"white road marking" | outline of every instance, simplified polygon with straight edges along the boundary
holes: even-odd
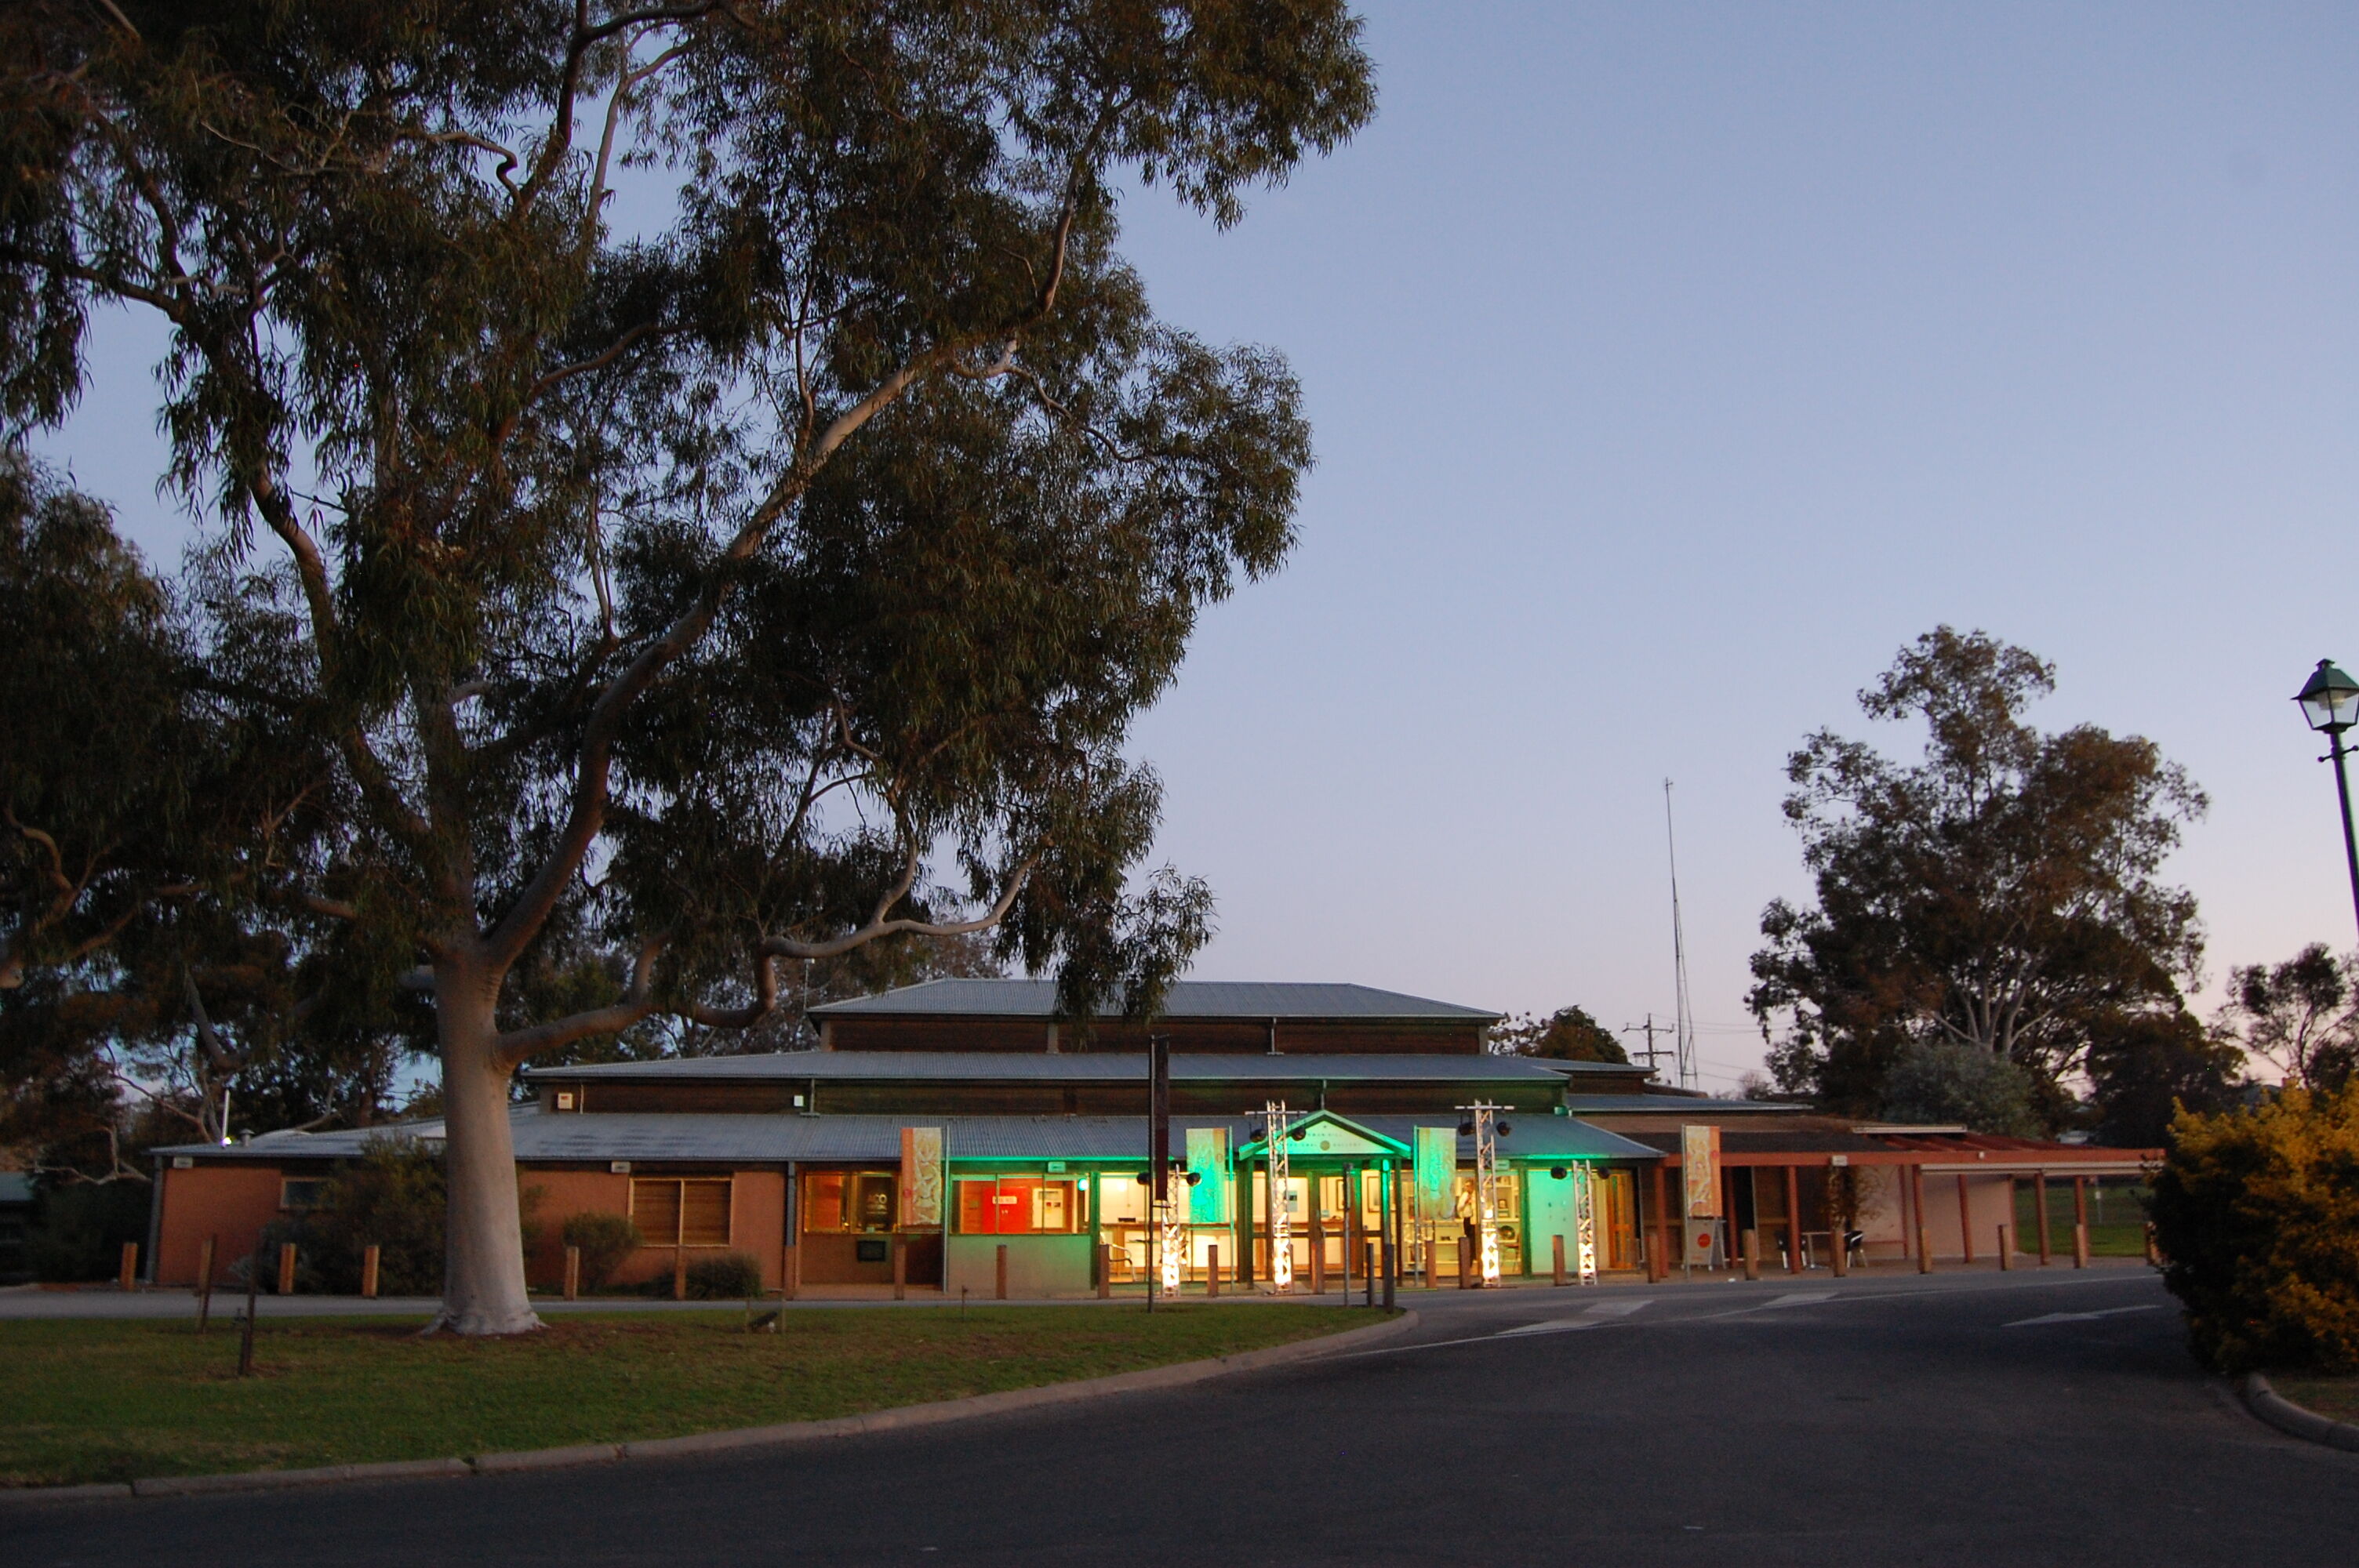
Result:
[[[2003,1327],[2039,1325],[2061,1323],[2092,1321],[2126,1314],[2162,1309],[2160,1303],[2134,1305],[2079,1313],[2056,1313],[2005,1324]]]
[[[1812,1304],[1835,1299],[1836,1292],[1795,1292],[1781,1295],[1762,1304],[1761,1310],[1782,1307]]]
[[[1651,1304],[1654,1297],[1602,1301],[1588,1307],[1583,1315],[1593,1318],[1620,1318],[1626,1317]]]
[[[1602,1321],[1595,1319],[1558,1319],[1525,1325],[1503,1330],[1492,1337],[1498,1337],[1577,1331],[1603,1326]]]

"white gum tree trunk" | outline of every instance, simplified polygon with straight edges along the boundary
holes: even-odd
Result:
[[[530,1305],[525,1273],[508,1091],[513,1068],[500,1057],[494,1006],[499,981],[471,966],[445,963],[435,969],[435,992],[442,1074],[448,1202],[443,1306],[434,1326],[473,1336],[520,1334],[543,1326]]]

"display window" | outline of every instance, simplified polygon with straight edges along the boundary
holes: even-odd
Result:
[[[896,1227],[898,1179],[894,1172],[821,1171],[808,1173],[803,1179],[802,1229],[807,1232],[889,1232]]]
[[[1086,1184],[1074,1180],[1025,1176],[1004,1176],[993,1178],[966,1178],[956,1181],[959,1230],[967,1234],[1071,1234],[1088,1229]]]

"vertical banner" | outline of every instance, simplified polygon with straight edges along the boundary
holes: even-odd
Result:
[[[1595,1193],[1593,1172],[1586,1162],[1573,1165],[1577,1276],[1582,1285],[1598,1283],[1598,1256]]]
[[[1723,1208],[1719,1178],[1721,1146],[1719,1127],[1687,1123],[1682,1126],[1681,1162],[1686,1216],[1690,1218],[1720,1218]]]
[[[1188,1218],[1195,1224],[1228,1224],[1232,1221],[1229,1141],[1228,1129],[1222,1127],[1188,1129],[1186,1135],[1186,1170],[1199,1178],[1194,1185],[1186,1189],[1188,1195]]]
[[[1416,1218],[1420,1225],[1443,1226],[1456,1217],[1457,1130],[1454,1127],[1419,1127],[1414,1129],[1413,1166]]]
[[[900,1130],[901,1152],[899,1176],[900,1229],[937,1228],[944,1222],[943,1164],[943,1130],[937,1127],[905,1127]]]

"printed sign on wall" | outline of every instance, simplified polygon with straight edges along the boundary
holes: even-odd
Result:
[[[943,1133],[940,1128],[904,1127],[900,1131],[901,1153],[899,1178],[900,1226],[904,1229],[940,1227],[943,1223]]]
[[[1720,1129],[1716,1126],[1688,1124],[1681,1127],[1681,1150],[1685,1213],[1690,1218],[1720,1217],[1722,1211],[1719,1173],[1721,1148]]]
[[[1190,1128],[1186,1134],[1186,1170],[1200,1179],[1188,1189],[1188,1218],[1193,1224],[1225,1224],[1231,1220],[1228,1133],[1227,1128]]]
[[[1417,1217],[1421,1224],[1446,1225],[1456,1218],[1456,1184],[1458,1136],[1454,1127],[1416,1127],[1413,1162]]]

